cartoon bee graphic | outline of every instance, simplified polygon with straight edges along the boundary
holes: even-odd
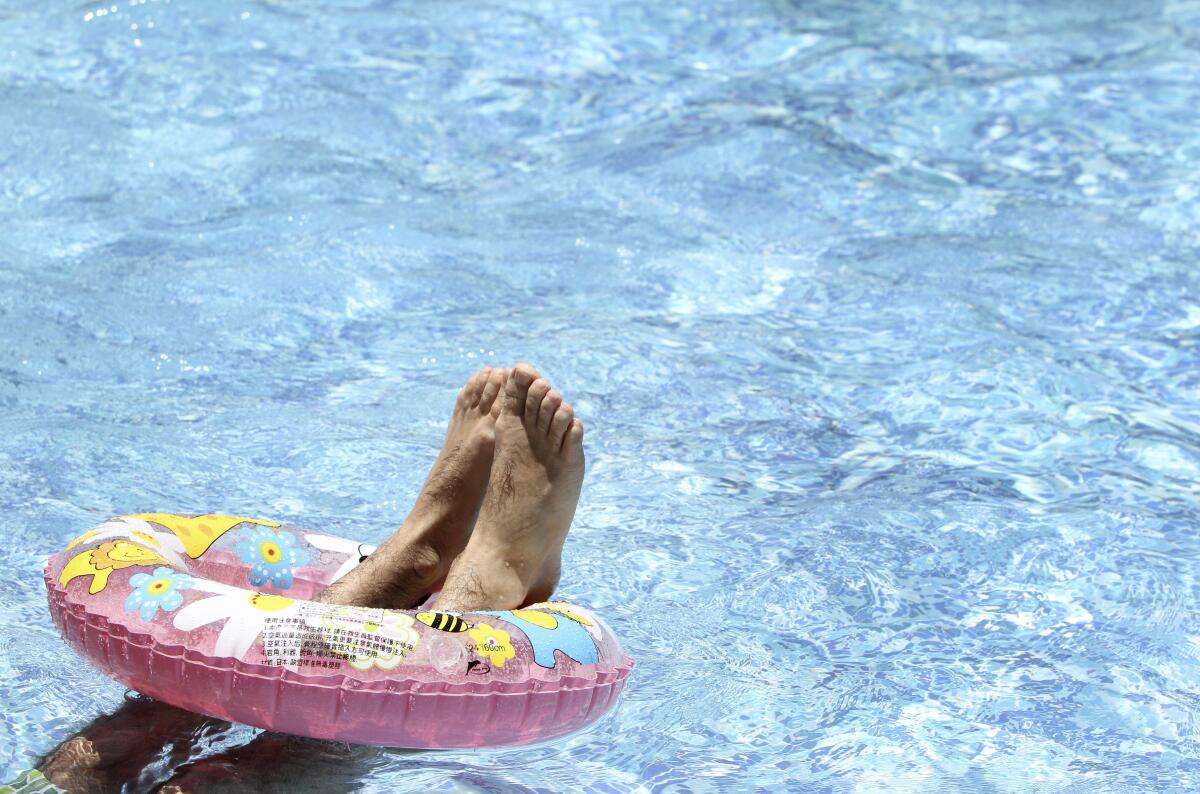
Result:
[[[460,633],[468,630],[469,624],[459,616],[451,613],[433,612],[421,612],[416,614],[416,619],[422,623],[436,630],[452,633]]]

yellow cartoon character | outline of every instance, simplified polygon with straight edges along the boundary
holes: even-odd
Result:
[[[474,649],[479,656],[488,658],[493,666],[497,668],[503,668],[507,660],[515,657],[515,651],[508,632],[481,622],[469,630],[468,634],[474,644]]]
[[[156,523],[168,529],[175,534],[184,545],[185,554],[194,559],[198,558],[218,539],[227,532],[242,523],[250,523],[274,528],[281,526],[278,522],[247,517],[211,514],[200,515],[193,517],[162,513],[126,515],[121,518],[139,520]]]
[[[113,571],[135,566],[165,565],[169,562],[157,553],[141,545],[122,539],[118,539],[103,543],[95,549],[83,552],[71,559],[63,569],[59,578],[60,584],[65,588],[71,579],[89,574],[93,576],[89,589],[89,594],[96,594],[104,590]]]

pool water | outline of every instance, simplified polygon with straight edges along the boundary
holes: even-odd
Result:
[[[534,748],[430,754],[281,741],[273,758],[281,791],[1149,791],[1200,787],[1200,150],[1200,6],[1187,2],[572,2],[443,3],[118,0],[113,4],[0,2],[0,645],[0,779],[9,779],[123,698],[123,688],[83,664],[57,637],[46,608],[40,568],[71,536],[111,515],[144,511],[252,513],[376,543],[401,521],[433,457],[456,388],[480,365],[532,360],[560,387],[586,422],[589,471],[560,590],[606,615],[638,663],[618,711],[584,732]],[[238,790],[239,749],[260,732],[236,726],[128,774],[127,791],[148,790],[188,758],[229,757],[232,772],[210,790]]]

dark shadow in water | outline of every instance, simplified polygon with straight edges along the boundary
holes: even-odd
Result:
[[[310,739],[266,731],[243,745],[216,754],[189,761],[234,726],[230,723],[198,715],[141,696],[129,695],[124,705],[113,714],[101,716],[45,756],[37,766],[51,781],[75,794],[129,794],[151,792],[200,794],[297,792],[336,793],[358,791],[360,783],[384,757],[383,749]]]

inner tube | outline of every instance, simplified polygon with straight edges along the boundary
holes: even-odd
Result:
[[[526,744],[566,735],[597,720],[614,706],[633,665],[610,628],[596,614],[581,606],[557,600],[512,610],[466,613],[376,609],[317,603],[309,599],[358,565],[375,547],[262,519],[218,514],[189,515],[153,513],[116,517],[82,534],[49,560],[44,572],[51,615],[66,642],[97,668],[128,687],[163,702],[220,719],[313,738],[405,748],[465,748]]]

